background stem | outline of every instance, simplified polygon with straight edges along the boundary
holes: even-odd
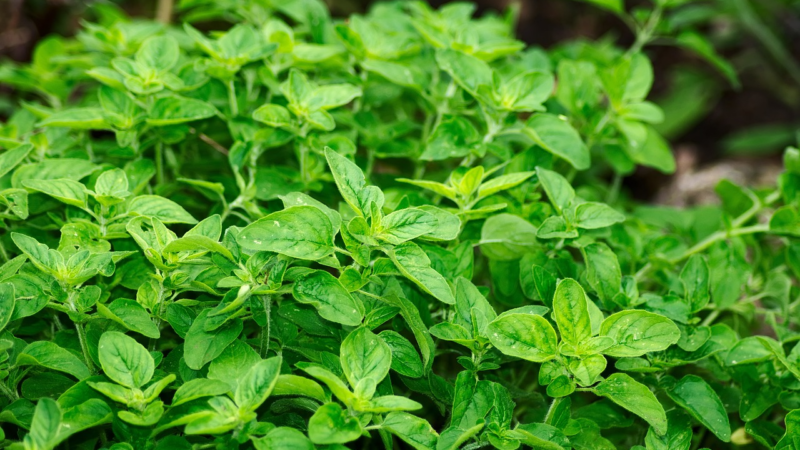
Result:
[[[173,12],[174,0],[159,0],[157,6],[156,16],[156,20],[164,24],[169,24],[171,20],[172,12]]]

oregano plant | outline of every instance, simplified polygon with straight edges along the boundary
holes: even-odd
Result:
[[[15,108],[0,128],[0,447],[29,450],[57,449],[408,449],[683,450],[735,448],[800,449],[800,149],[785,149],[782,172],[766,186],[746,186],[724,179],[715,186],[719,204],[679,209],[638,202],[622,181],[640,168],[670,174],[677,168],[669,144],[653,127],[665,117],[648,97],[656,75],[647,54],[649,44],[671,39],[698,52],[736,83],[735,74],[700,34],[672,36],[670,25],[693,1],[659,0],[626,13],[622,1],[590,1],[624,19],[636,35],[630,48],[606,40],[565,42],[549,49],[527,46],[513,36],[517,10],[477,17],[473,3],[450,3],[437,10],[419,1],[377,3],[368,14],[334,19],[320,0],[259,1],[183,0],[176,6],[180,25],[130,19],[111,7],[70,38],[55,36],[41,41],[30,64],[3,64],[0,77]]]

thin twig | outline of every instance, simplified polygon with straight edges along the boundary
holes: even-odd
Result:
[[[223,155],[228,156],[229,150],[208,136],[202,133],[197,133],[197,130],[191,127],[190,132],[197,135],[201,140],[208,144],[217,151]]]
[[[173,8],[174,0],[159,0],[158,2],[156,14],[156,20],[164,24],[170,24]]]

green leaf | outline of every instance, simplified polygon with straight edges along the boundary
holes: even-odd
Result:
[[[472,122],[462,116],[446,115],[438,124],[429,137],[424,152],[420,155],[420,159],[425,160],[438,161],[450,158],[463,157],[469,154],[474,146],[480,141],[480,135]]]
[[[362,380],[369,378],[376,384],[380,383],[387,375],[391,366],[392,356],[391,349],[380,337],[364,327],[359,327],[348,335],[342,343],[341,348],[341,354],[342,368],[347,379],[354,389]]]
[[[422,376],[424,368],[418,352],[410,341],[395,331],[387,330],[379,332],[379,337],[388,345],[391,351],[392,358],[391,363],[391,369],[402,375],[413,378],[418,378]]]
[[[436,219],[436,224],[431,231],[428,232],[422,237],[427,240],[442,241],[450,241],[456,239],[461,232],[462,222],[458,216],[435,206],[429,205],[421,205],[418,209],[430,214]]]
[[[363,216],[367,215],[367,211],[363,209],[362,193],[366,186],[366,179],[361,169],[353,162],[326,146],[325,154],[328,164],[333,175],[334,180],[345,202],[357,213]]]
[[[415,67],[389,61],[383,61],[375,59],[366,59],[360,63],[362,68],[366,70],[377,74],[385,78],[395,84],[414,89],[420,91],[426,80],[424,74],[419,70],[415,70]]]
[[[553,315],[563,341],[576,348],[583,342],[592,336],[592,330],[585,292],[577,281],[567,278],[559,282],[555,291],[553,303]]]
[[[392,412],[386,416],[381,425],[383,429],[386,429],[416,450],[431,450],[435,448],[438,436],[436,432],[426,420],[404,412]]]
[[[321,386],[312,380],[300,376],[287,374],[285,375],[279,375],[276,383],[271,394],[273,396],[302,396],[309,397],[324,403],[327,397]]]
[[[154,372],[154,360],[146,349],[132,338],[116,331],[108,331],[101,336],[98,347],[100,364],[105,374],[114,381],[129,388],[140,388],[149,382]]]
[[[68,179],[62,179],[44,180],[33,179],[22,182],[26,188],[49,195],[64,203],[82,208],[87,207],[87,199],[86,188],[82,183]]]
[[[541,423],[532,423],[528,424],[521,424],[511,431],[508,434],[534,449],[541,450],[560,450],[569,447],[569,441],[562,430],[549,424]]]
[[[178,61],[180,54],[180,49],[176,40],[170,36],[154,36],[145,40],[141,45],[135,56],[136,62],[145,68],[158,72],[164,72],[173,68]]]
[[[332,84],[318,87],[312,91],[303,101],[304,106],[309,110],[314,111],[321,109],[326,110],[345,105],[363,94],[360,87],[348,84]]]
[[[260,361],[251,367],[241,380],[234,394],[234,400],[239,407],[247,411],[255,411],[267,398],[274,388],[279,376],[282,358],[279,356]]]
[[[2,177],[13,169],[25,159],[29,153],[33,150],[33,146],[29,144],[24,144],[0,154],[0,177]]]
[[[454,304],[455,300],[452,290],[444,277],[438,272],[431,267],[431,261],[422,249],[415,244],[408,242],[397,246],[392,250],[388,252],[388,254],[400,272],[420,287],[424,291],[441,301],[448,304]]]
[[[648,450],[689,450],[691,446],[693,433],[691,420],[688,416],[679,410],[675,409],[667,412],[668,424],[668,429],[666,434],[659,436],[651,426],[648,430],[645,441]]]
[[[587,170],[591,164],[590,152],[578,133],[568,122],[554,115],[542,113],[534,114],[528,121],[524,129],[525,133],[538,145],[554,155],[563,158],[578,170]]]
[[[550,72],[542,72],[534,71],[521,73],[502,83],[496,93],[497,101],[504,109],[514,111],[545,111],[543,104],[552,94],[555,80]]]
[[[711,64],[721,73],[725,76],[734,88],[740,88],[740,83],[736,71],[732,65],[717,53],[707,38],[696,32],[690,30],[686,30],[679,34],[677,38],[678,45],[682,46],[693,51],[702,57]]]
[[[547,194],[550,201],[559,213],[570,205],[575,196],[575,191],[567,180],[562,176],[556,172],[539,167],[537,167],[536,172],[540,183]]]
[[[52,449],[56,447],[61,440],[59,435],[62,427],[62,414],[58,404],[53,399],[45,398],[39,401],[34,412],[29,434],[25,436],[24,440],[26,448],[37,449]]]
[[[692,312],[697,312],[703,309],[708,303],[710,299],[709,284],[709,267],[703,255],[695,254],[687,261],[680,275],[685,291],[685,297],[691,308]]]
[[[205,328],[207,320],[208,309],[201,312],[193,322],[185,337],[184,350],[184,358],[187,366],[194,370],[200,370],[203,366],[217,357],[237,338],[243,329],[243,325],[241,321],[237,319],[232,320],[217,328],[212,331],[206,331]]]
[[[323,368],[309,363],[302,362],[297,364],[297,367],[304,371],[313,377],[323,382],[334,395],[345,403],[350,404],[355,400],[354,394],[350,391],[348,387],[338,376]]]
[[[640,164],[657,169],[663,173],[670,174],[675,172],[676,168],[676,163],[674,157],[667,141],[662,137],[651,126],[645,126],[646,135],[644,142],[634,146],[629,146],[625,148],[633,161]]]
[[[256,450],[271,450],[279,448],[283,448],[287,450],[315,450],[314,445],[304,433],[296,429],[288,427],[278,427],[270,430],[265,436],[257,438],[252,436],[251,439]]]
[[[465,278],[461,277],[456,279],[456,316],[453,320],[455,324],[460,325],[473,331],[473,335],[484,335],[488,323],[496,319],[497,315],[494,309],[474,284]]]
[[[0,286],[0,331],[2,331],[8,324],[12,317],[15,305],[15,289],[13,284],[9,283],[2,283]],[[0,280],[3,278],[0,275]]]
[[[52,114],[37,124],[40,127],[64,127],[78,129],[109,129],[110,125],[106,122],[105,117],[101,108],[91,107],[75,108],[59,111]]]
[[[794,206],[787,205],[780,208],[775,211],[769,221],[769,229],[771,232],[796,236],[800,236],[800,215]]]
[[[396,181],[410,184],[427,189],[437,194],[455,201],[457,195],[455,189],[452,188],[444,184],[436,182],[424,180],[415,180],[404,178],[398,178]]]
[[[40,243],[35,239],[26,235],[18,233],[11,233],[11,237],[13,242],[38,269],[46,272],[56,270],[58,263],[63,263],[63,256],[55,250],[50,249],[45,245]]]
[[[667,430],[667,418],[663,408],[654,395],[646,386],[636,381],[628,375],[623,373],[614,373],[596,386],[593,390],[595,394],[606,397],[618,405],[639,416],[652,426],[658,435],[664,435]]]
[[[569,229],[565,219],[560,216],[550,216],[541,225],[537,231],[537,237],[540,239],[570,239],[578,237],[578,233],[577,230]]]
[[[132,199],[128,205],[128,212],[138,215],[155,218],[166,224],[175,223],[184,223],[193,224],[198,221],[193,217],[181,206],[171,200],[155,195],[140,195]]]
[[[607,355],[617,357],[632,357],[641,356],[650,352],[661,351],[678,342],[681,335],[680,331],[673,321],[659,314],[638,310],[627,310],[613,314],[602,321],[600,335],[610,337],[617,341],[615,345],[603,351]]]
[[[38,366],[66,373],[72,375],[80,380],[87,378],[91,375],[84,362],[67,350],[50,341],[36,341],[27,345],[17,357],[16,366]]]
[[[490,341],[498,350],[507,355],[535,362],[543,362],[554,358],[558,352],[557,347],[558,341],[555,331],[548,321],[541,316],[529,314],[510,314],[499,317],[490,323],[486,331]]]
[[[240,381],[244,376],[248,369],[258,363],[261,359],[257,352],[248,344],[240,340],[235,340],[226,347],[222,353],[211,362],[208,369],[208,378],[221,381],[227,384],[232,392],[236,391]]]
[[[333,444],[344,444],[358,439],[361,435],[361,426],[357,418],[352,416],[335,403],[328,403],[318,408],[309,420],[308,429],[308,434],[311,441],[318,445]]]
[[[360,301],[349,293],[334,276],[325,271],[317,270],[309,273],[296,280],[293,286],[292,293],[295,299],[302,303],[313,305],[324,319],[350,326],[359,326],[364,318],[364,307]]]
[[[571,360],[568,367],[578,383],[583,386],[589,386],[593,384],[598,380],[602,373],[606,369],[607,363],[606,358],[598,354],[594,354],[577,359]]]
[[[381,233],[378,237],[392,244],[397,245],[406,241],[434,232],[436,229],[438,222],[435,216],[421,209],[413,208],[407,208],[395,211],[382,218],[381,223]]]
[[[248,249],[263,251],[271,251],[299,259],[314,260],[322,259],[333,252],[333,242],[334,232],[329,218],[318,208],[311,206],[296,206],[270,214],[245,227],[237,237],[239,244]]]
[[[486,63],[475,57],[459,51],[446,49],[436,51],[436,60],[440,68],[451,76],[455,82],[465,90],[474,96],[476,95],[480,86],[492,86],[492,70]]]
[[[106,206],[110,206],[120,202],[130,195],[128,189],[129,185],[126,173],[120,169],[113,169],[104,172],[99,176],[95,183],[95,197],[98,201]]]
[[[218,253],[231,261],[235,261],[234,257],[230,251],[218,242],[208,237],[200,235],[188,235],[170,242],[161,251],[169,253],[188,252],[205,252],[209,251]]]
[[[293,118],[289,110],[282,106],[273,104],[267,104],[260,107],[253,112],[253,119],[273,127],[290,127],[294,125]]]
[[[173,96],[158,98],[153,104],[148,113],[147,123],[154,126],[166,126],[180,124],[204,119],[212,117],[217,114],[217,110],[211,105],[203,101],[184,97]]]
[[[587,229],[594,229],[608,227],[616,223],[625,221],[625,216],[607,205],[602,203],[589,202],[578,205],[575,212],[576,224],[577,227]]]
[[[537,229],[530,223],[521,217],[510,214],[501,213],[490,217],[485,221],[481,231],[481,250],[489,259],[505,261],[518,259],[535,248],[536,244]]]
[[[223,395],[230,391],[230,385],[221,381],[202,378],[198,378],[188,381],[180,386],[176,391],[173,397],[171,405],[173,407],[201,398]]]
[[[140,304],[133,300],[125,299],[117,299],[107,305],[100,303],[97,304],[97,309],[99,314],[118,323],[128,329],[150,338],[157,339],[160,337],[160,331],[157,325],[151,320],[150,315]]]
[[[592,287],[598,294],[600,298],[606,305],[610,305],[616,295],[621,291],[622,285],[622,278],[621,269],[616,255],[605,243],[593,243],[581,249],[586,264],[587,272],[587,280]]]
[[[667,391],[668,396],[677,404],[686,410],[697,420],[705,426],[724,442],[731,442],[731,429],[727,413],[723,404],[716,392],[702,379],[695,375],[685,375],[672,389]]]

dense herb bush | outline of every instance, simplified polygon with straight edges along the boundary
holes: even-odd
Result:
[[[676,167],[667,143],[652,128],[663,113],[646,99],[655,75],[642,49],[654,35],[661,16],[682,2],[664,1],[627,19],[641,25],[633,49],[623,50],[607,42],[571,42],[546,52],[513,39],[513,13],[475,19],[470,4],[452,4],[435,11],[422,3],[380,3],[370,14],[336,22],[316,0],[294,0],[267,9],[261,2],[183,2],[186,21],[226,18],[237,24],[219,33],[128,20],[108,10],[73,39],[51,38],[40,43],[30,66],[4,65],[0,77],[20,93],[20,106],[2,128],[0,171],[2,214],[0,289],[2,424],[6,444],[22,449],[145,449],[480,448],[595,449],[800,448],[800,346],[795,346],[800,265],[800,152],[789,148],[777,186],[754,190],[723,180],[717,187],[722,206],[680,210],[638,205],[621,192],[621,179],[640,165],[670,173]]]

